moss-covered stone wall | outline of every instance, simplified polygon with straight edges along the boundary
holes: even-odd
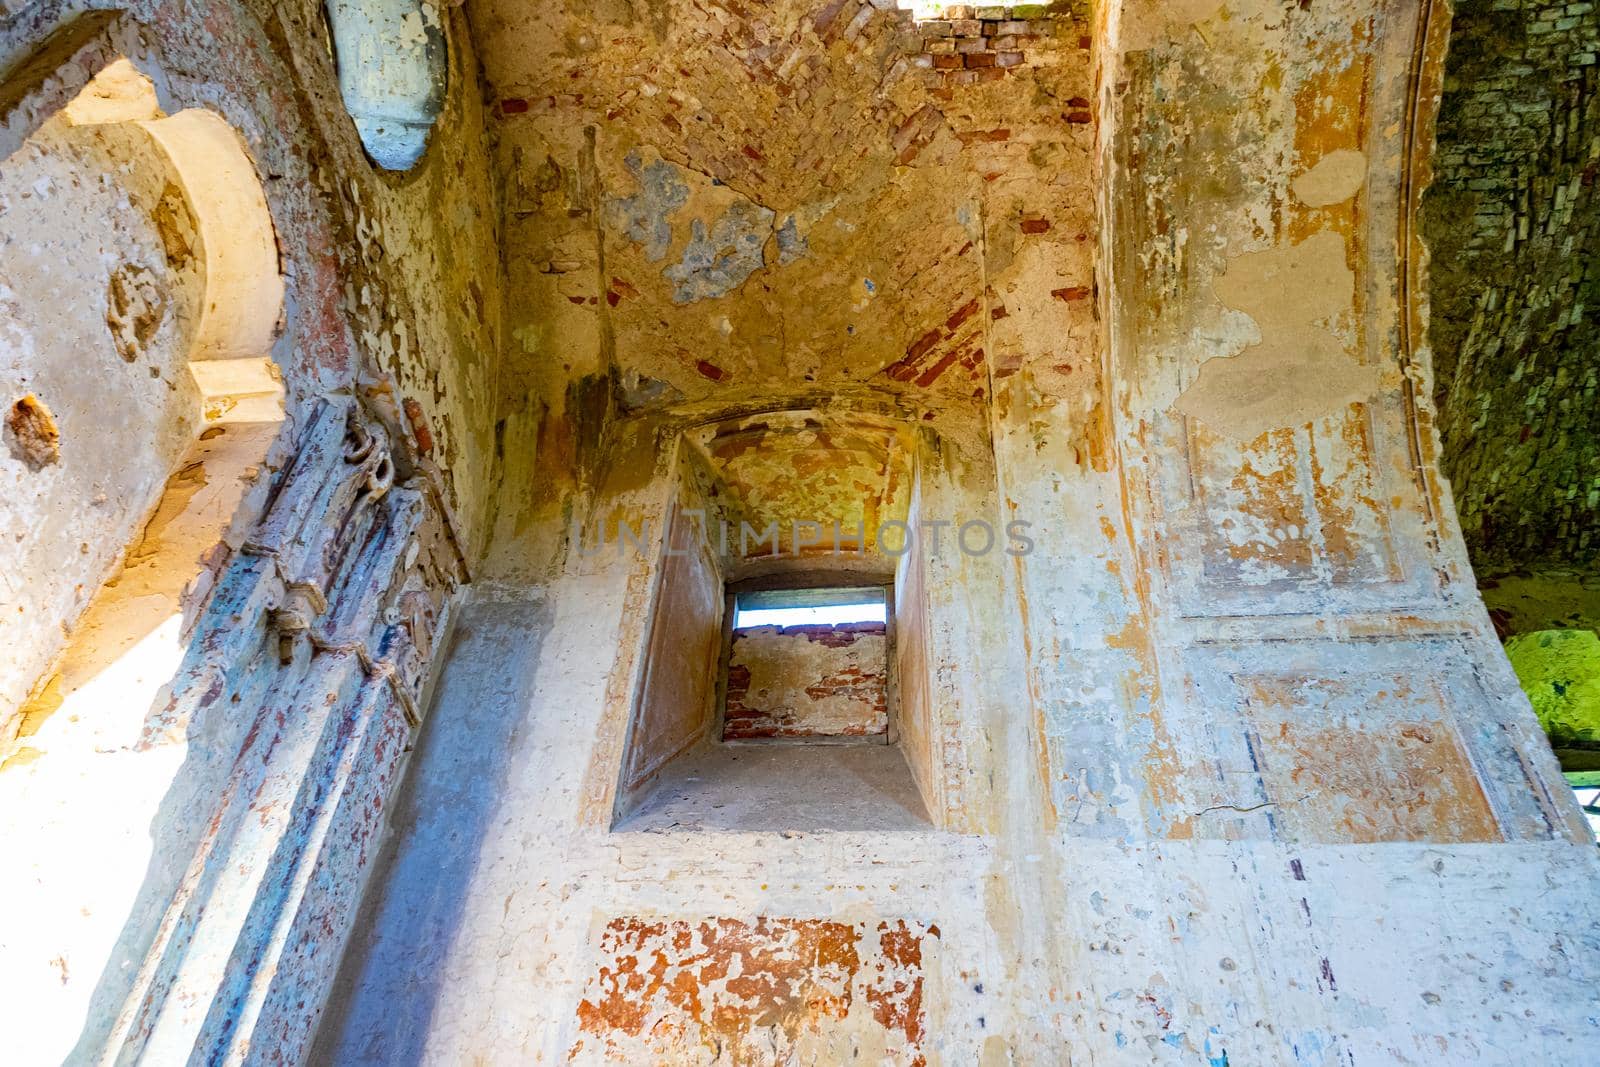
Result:
[[[1517,569],[1592,568],[1600,550],[1600,199],[1595,193],[1600,161],[1600,14],[1594,3],[1552,0],[1457,0],[1438,135],[1435,180],[1425,200],[1424,229],[1431,250],[1432,342],[1444,456],[1468,545],[1480,574]]]

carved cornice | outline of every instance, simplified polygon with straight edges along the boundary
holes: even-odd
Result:
[[[268,560],[278,589],[270,596],[267,621],[278,642],[280,665],[292,663],[302,638],[314,654],[355,655],[368,677],[387,681],[413,727],[420,723],[419,700],[428,660],[444,622],[449,597],[466,576],[464,561],[436,494],[423,478],[398,487],[387,431],[352,398],[336,398],[319,402],[256,534],[241,547],[244,554]]]

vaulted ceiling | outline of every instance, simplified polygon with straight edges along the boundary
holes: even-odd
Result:
[[[595,3],[475,0],[468,10],[497,122],[497,162],[503,177],[510,333],[527,373],[579,377],[616,368],[626,408],[638,409],[743,393],[873,386],[932,405],[981,400],[988,393],[988,335],[1008,313],[999,276],[1037,240],[1089,249],[1092,203],[1086,148],[1092,144],[1087,29],[1067,13],[1014,23],[920,25],[882,0],[783,0],[756,6],[706,0],[601,0]],[[1060,303],[1089,298],[1086,287],[1062,287]],[[979,39],[987,57],[964,59]]]

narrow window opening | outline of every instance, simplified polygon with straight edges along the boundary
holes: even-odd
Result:
[[[840,560],[824,553],[778,557],[715,534],[730,513],[756,528],[784,528],[790,519],[775,508],[801,506],[754,491],[768,475],[766,465],[747,470],[687,436],[682,440],[676,489],[663,518],[662,548],[639,638],[642,655],[611,813],[611,830],[628,832],[927,831],[942,826],[938,691],[933,684],[923,568],[918,552],[880,551],[873,541]],[[843,456],[821,445],[821,417],[809,412],[786,419],[766,416],[759,431],[736,426],[727,432],[744,443],[737,457],[763,456],[788,471],[860,463],[855,450]],[[889,471],[872,511],[914,526],[916,482],[893,433],[846,423],[825,438],[870,447],[874,462],[858,481]]]
[[[342,98],[368,156],[383,170],[407,171],[421,160],[445,102],[447,75],[447,45],[441,12],[432,4],[414,0],[327,0],[325,10]]]
[[[805,625],[831,626],[858,623],[887,623],[886,600],[882,588],[863,589],[835,589],[781,590],[747,593],[736,598],[734,629],[738,631],[763,626],[787,627]]]

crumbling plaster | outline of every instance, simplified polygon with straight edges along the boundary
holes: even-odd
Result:
[[[0,147],[12,158],[96,76],[124,59],[152,81],[161,110],[205,115],[240,139],[251,165],[236,187],[264,194],[276,239],[267,254],[284,276],[284,314],[268,316],[262,347],[283,379],[288,418],[255,445],[267,458],[226,473],[249,487],[173,485],[148,526],[96,530],[110,553],[132,548],[120,582],[149,593],[143,565],[174,533],[166,507],[204,506],[213,541],[183,544],[196,596],[159,675],[136,679],[97,721],[52,719],[50,745],[4,768],[6,839],[29,853],[8,867],[5,895],[22,912],[40,891],[39,928],[7,941],[5,1025],[24,1061],[63,1058],[299,1057],[314,1020],[302,1006],[320,1000],[369,861],[363,841],[381,814],[417,718],[435,639],[444,640],[454,588],[465,578],[462,555],[481,549],[493,446],[492,360],[499,296],[492,195],[475,93],[457,91],[432,155],[408,181],[381,177],[364,158],[336,93],[318,5],[136,3],[113,10],[47,0],[13,8],[0,31]],[[63,411],[62,463],[130,408],[122,390],[85,421],[75,406],[88,398],[75,383]],[[55,309],[94,310],[108,287],[103,275]],[[202,336],[213,312],[238,313],[250,295],[238,289],[197,316]],[[92,493],[58,501],[49,521],[79,521]],[[138,229],[138,213],[85,205],[82,214]],[[142,464],[161,457],[134,441],[120,451]],[[471,70],[471,49],[454,12],[460,61]],[[183,291],[175,286],[166,328],[182,320]],[[64,246],[57,270],[94,262]],[[74,228],[54,216],[50,235],[66,243]],[[110,326],[138,341],[138,315]],[[155,431],[185,437],[181,416]],[[97,854],[105,865],[92,870],[72,858]],[[101,374],[82,388],[111,388],[115,379]],[[61,611],[41,631],[74,623]],[[157,334],[162,359],[181,355]],[[82,349],[98,352],[107,324]],[[404,235],[386,250],[383,228]]]
[[[154,80],[165,111],[197,106],[218,113],[240,134],[257,169],[276,227],[287,289],[285,322],[272,352],[288,383],[290,411],[325,391],[357,389],[411,444],[418,461],[441,485],[464,543],[473,554],[482,550],[490,463],[494,455],[494,352],[499,310],[496,198],[484,163],[486,148],[481,106],[471,89],[476,60],[460,14],[451,8],[451,65],[461,68],[431,148],[415,170],[401,177],[386,176],[367,160],[338,96],[319,0],[286,5],[233,4],[204,16],[159,2],[124,5],[110,35],[49,78],[29,102],[7,114],[8,136],[19,138],[72,95],[113,53],[127,55]],[[40,1],[7,24],[5,54],[15,66],[59,28],[84,24],[102,5]],[[449,233],[449,240],[428,240],[434,232]]]
[[[824,626],[762,626],[737,631],[731,636],[723,739],[860,737],[883,738],[888,732],[888,642],[885,625],[877,623]]]
[[[1594,851],[1478,602],[1434,457],[1414,207],[1444,36],[1442,12],[1405,1],[1298,6],[1240,3],[1106,5],[1000,88],[925,86],[867,58],[890,22],[854,6],[666,4],[588,9],[483,2],[471,8],[501,129],[511,249],[508,335],[541,411],[512,458],[562,482],[497,526],[494,599],[473,609],[396,831],[319,1047],[331,1058],[526,1058],[727,1062],[758,1033],[761,1062],[779,1062],[817,1032],[796,999],[764,1010],[723,996],[719,948],[698,972],[628,933],[679,929],[692,945],[737,929],[912,923],[941,933],[922,940],[928,1062],[1496,1062],[1510,1050],[1558,1057],[1593,1036],[1582,1004],[1596,965],[1595,911],[1584,899],[1502,909],[1594,867]],[[662,561],[659,535],[645,554],[561,562],[562,522],[665,517],[675,436],[723,419],[818,408],[890,413],[913,426],[916,514],[1036,520],[1028,557],[918,556],[926,648],[898,665],[926,670],[932,832],[605,833]],[[602,1010],[620,974],[666,969],[721,1008],[720,1023],[640,986],[659,1033]],[[728,218],[728,264],[750,273],[682,301],[670,269]],[[1251,353],[1301,358],[1294,382],[1251,380]],[[873,1056],[913,1055],[852,1024],[834,1029]],[[903,257],[893,285],[854,288],[885,250]],[[488,678],[501,649],[538,646],[514,678]],[[422,871],[470,865],[466,881],[430,893]],[[904,327],[837,332],[890,310]],[[469,786],[450,769],[468,754],[487,765]],[[771,231],[759,264],[737,236]],[[830,210],[808,225],[795,208],[821,198]],[[452,708],[496,708],[470,728]],[[419,943],[430,978],[412,982]]]
[[[482,54],[487,120],[461,77],[418,173],[373,172],[339,108],[312,0],[290,5],[140,6],[156,29],[118,43],[144,59],[159,44],[162,92],[227,116],[260,166],[283,249],[290,304],[278,350],[294,416],[255,546],[230,563],[201,634],[144,735],[194,743],[155,824],[155,855],[123,947],[88,1010],[125,1058],[374,1062],[766,1062],[853,1057],[911,1063],[1486,1063],[1569,1057],[1593,1042],[1600,916],[1590,896],[1596,851],[1474,594],[1432,432],[1415,202],[1445,32],[1438,10],[1416,1],[1110,3],[1057,29],[1001,81],[953,84],[906,63],[904,16],[884,3],[783,1],[757,9],[702,0],[561,5],[475,0],[448,18],[455,71]],[[892,830],[613,831],[672,566],[670,517],[688,488],[727,491],[732,514],[847,503],[926,518],[1033,522],[1031,554],[972,556],[922,542],[898,567],[896,618],[916,620],[894,670],[917,719],[915,771],[929,821]],[[1312,336],[1311,365],[1341,388],[1241,393],[1238,366]],[[1311,254],[1303,303],[1285,308],[1239,280]],[[639,545],[589,555],[574,535],[637,529]],[[44,38],[46,3],[4,32],[30,45]],[[717,435],[756,460],[716,471]],[[478,581],[455,613],[460,546]]]

